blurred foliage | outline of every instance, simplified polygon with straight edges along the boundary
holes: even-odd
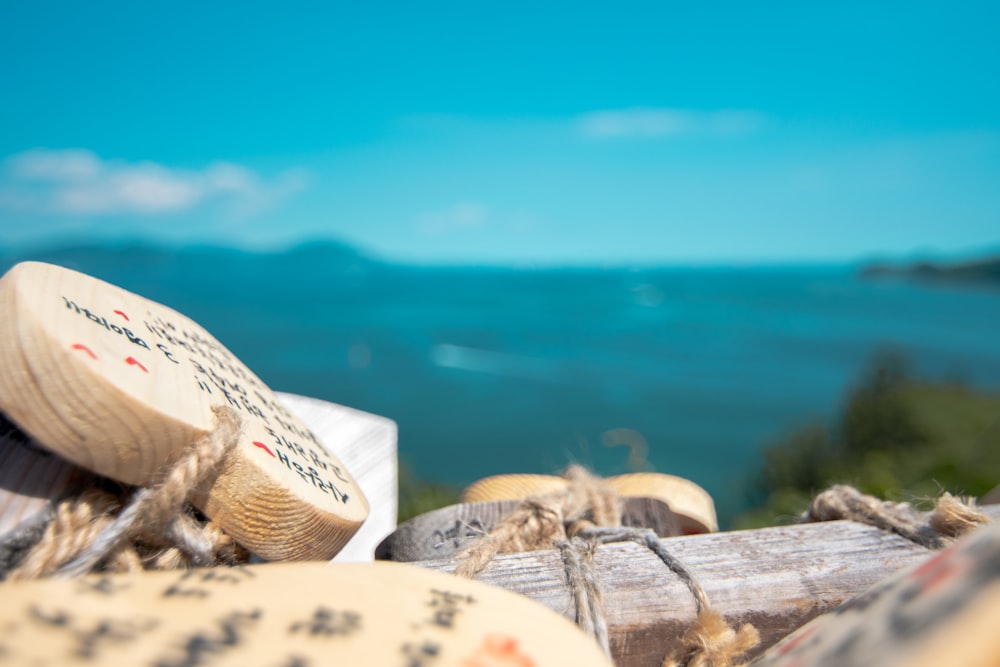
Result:
[[[876,359],[859,385],[850,393],[842,414],[832,426],[810,425],[764,451],[762,468],[751,490],[751,504],[757,508],[735,518],[732,528],[750,528],[794,521],[816,493],[835,483],[849,483],[864,492],[887,499],[925,505],[946,490],[958,495],[981,496],[1000,483],[1000,395],[980,392],[958,383],[931,383],[914,380],[901,357],[885,353]]]
[[[399,497],[398,502],[398,524],[420,514],[442,507],[457,503],[461,492],[461,488],[440,482],[418,479],[413,473],[410,467],[400,462],[398,472]]]

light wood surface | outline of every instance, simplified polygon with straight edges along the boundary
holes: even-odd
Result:
[[[621,497],[649,497],[665,502],[671,510],[681,517],[682,529],[686,534],[699,534],[719,530],[713,499],[703,488],[688,479],[662,473],[630,473],[607,478],[602,480]],[[464,489],[461,495],[462,502],[467,503],[500,500],[520,500],[530,496],[562,491],[568,487],[567,479],[553,475],[531,474],[504,474],[487,477],[476,481]]]
[[[502,474],[479,479],[463,489],[460,502],[467,503],[508,500],[521,500],[530,496],[562,491],[566,489],[567,483],[565,479],[554,475],[532,474]]]
[[[315,435],[241,362],[197,323],[166,307],[83,274],[39,262],[16,265],[0,282],[0,409],[41,444],[71,462],[98,473],[130,484],[147,485],[189,445],[215,428],[212,406],[229,406],[241,417],[242,434],[214,483],[192,501],[244,546],[267,560],[330,558],[342,548],[368,515],[367,500],[345,466],[320,445]]]
[[[92,575],[81,579],[7,583],[0,585],[0,659],[6,664],[52,666],[72,665],[245,666],[365,665],[397,667],[611,667],[596,643],[567,620],[525,598],[486,585],[395,563],[349,564],[287,563],[133,575]]]
[[[850,521],[829,522],[661,539],[661,543],[698,578],[714,608],[731,621],[753,622],[761,632],[761,651],[806,622],[857,595],[902,568],[926,560],[932,552],[894,534]],[[592,561],[605,604],[614,661],[618,667],[659,667],[665,651],[664,646],[689,628],[695,617],[695,603],[684,583],[649,550],[632,542],[599,546]],[[476,579],[529,597],[571,618],[574,609],[559,553],[553,550],[497,556]],[[437,571],[453,572],[457,564],[454,559],[420,561],[413,564]],[[1000,519],[1000,505],[981,508],[989,516]]]
[[[718,531],[718,522],[713,500],[709,493],[697,484],[687,479],[672,475],[660,473],[630,473],[607,478],[605,482],[621,496],[641,496],[655,498],[667,503],[673,511],[681,517],[682,529],[686,534],[698,534]]]

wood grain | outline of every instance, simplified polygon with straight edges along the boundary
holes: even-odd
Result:
[[[753,622],[761,632],[763,650],[802,624],[862,592],[898,570],[926,559],[932,552],[894,534],[850,521],[830,522],[662,539],[662,544],[694,573],[706,592],[713,607],[733,622]],[[667,644],[689,628],[695,616],[695,602],[685,586],[650,550],[632,543],[599,546],[594,557],[596,575],[603,594],[615,664],[620,667],[659,666]],[[477,579],[525,595],[572,619],[574,607],[567,588],[559,553],[552,551],[499,555]],[[425,560],[413,564],[437,571],[455,572],[455,560]],[[995,518],[1000,517],[1000,505],[983,507],[984,512]]]
[[[211,487],[191,500],[238,541],[266,560],[328,559],[344,546],[368,515],[367,501],[345,466],[321,447],[315,435],[283,406],[271,390],[218,341],[196,323],[173,310],[93,278],[55,266],[30,262],[14,266],[0,282],[0,408],[47,449],[82,467],[129,484],[147,485],[191,444],[215,428],[214,406],[229,406],[241,420],[242,434]]]
[[[231,666],[379,665],[409,667],[611,667],[597,644],[564,618],[524,598],[490,586],[395,563],[343,564],[289,563],[128,575],[93,575],[80,579],[5,583],[0,586],[4,602],[0,607],[0,662],[21,665],[156,665],[160,667]]]

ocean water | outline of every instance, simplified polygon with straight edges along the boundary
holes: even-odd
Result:
[[[547,270],[407,267],[368,260],[340,245],[314,245],[271,256],[208,248],[168,251],[145,247],[75,247],[5,257],[1,270],[17,259],[40,259],[82,270],[169,305],[201,323],[275,389],[313,396],[388,416],[398,422],[400,458],[419,476],[462,485],[486,475],[514,472],[556,472],[575,461],[606,475],[649,468],[693,479],[714,495],[723,522],[744,507],[746,489],[760,462],[760,450],[810,422],[831,420],[852,385],[880,350],[893,349],[905,355],[921,377],[963,380],[980,387],[1000,390],[1000,289],[865,280],[851,267],[599,269]]]

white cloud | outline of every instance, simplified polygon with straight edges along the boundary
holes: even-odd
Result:
[[[421,231],[428,234],[437,234],[454,230],[478,227],[483,225],[488,221],[489,211],[485,206],[475,202],[460,202],[445,210],[428,213],[418,217],[418,224]]]
[[[266,208],[307,185],[304,173],[295,170],[287,171],[268,181],[241,165],[224,162],[211,164],[202,169],[174,169],[152,162],[129,162],[118,160],[104,160],[91,151],[83,149],[54,150],[37,148],[9,157],[0,169],[0,207],[29,212],[55,213],[73,216],[89,216],[107,214],[149,215],[185,211],[215,200],[226,200],[236,205],[245,213]]]
[[[584,136],[597,139],[632,138],[659,138],[684,135],[732,135],[753,133],[763,125],[763,115],[755,111],[725,110],[707,112],[691,110],[637,107],[628,109],[595,111],[577,117],[577,126]]]

